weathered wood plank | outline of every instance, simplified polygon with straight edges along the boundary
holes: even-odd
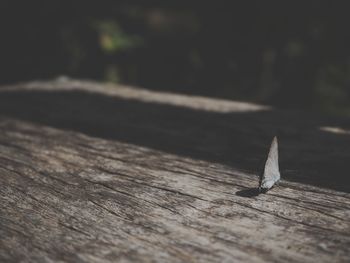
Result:
[[[11,262],[25,261],[112,262],[116,261],[201,262],[348,262],[350,255],[350,194],[342,187],[344,175],[332,175],[326,168],[321,177],[325,179],[336,178],[331,184],[333,189],[321,188],[312,182],[316,177],[310,172],[312,167],[302,166],[298,172],[281,171],[286,180],[267,194],[256,196],[253,189],[257,186],[256,167],[249,168],[265,153],[268,146],[269,128],[261,122],[251,124],[251,116],[239,125],[225,123],[227,116],[220,116],[220,101],[215,100],[202,102],[206,108],[205,113],[174,109],[159,113],[162,108],[152,106],[152,94],[148,94],[150,104],[138,108],[128,107],[128,102],[114,98],[118,92],[128,94],[128,90],[107,91],[108,99],[100,99],[98,109],[90,97],[74,108],[69,101],[71,93],[59,94],[56,103],[49,93],[44,96],[33,89],[56,91],[63,87],[71,92],[73,86],[91,91],[100,85],[75,82],[58,83],[54,82],[15,86],[0,91],[0,192],[0,261]],[[327,140],[325,144],[338,146],[341,161],[349,156],[345,143],[350,142],[347,136],[326,135],[320,131],[311,132],[311,128],[290,131],[291,125],[279,130],[284,136],[285,149],[302,148],[313,163],[320,162],[319,144],[308,148],[293,143],[297,137],[304,143],[306,135]],[[211,140],[226,128],[243,141],[225,147],[237,147],[228,153],[223,146],[224,137],[218,138],[219,148]],[[262,132],[264,137],[252,138],[243,152],[245,137]],[[276,123],[285,124],[281,115],[272,121],[272,132],[276,131]],[[234,103],[225,102],[225,114],[234,112]],[[149,105],[148,119],[142,121],[140,112]],[[176,107],[186,107],[177,96]],[[294,157],[284,164],[296,164]],[[309,120],[298,120],[300,127]],[[201,118],[191,126],[194,117]],[[132,100],[143,99],[133,94]],[[118,113],[112,105],[117,103]],[[321,121],[310,120],[313,125]],[[265,109],[258,106],[249,109]],[[141,138],[142,135],[157,137]],[[191,97],[186,97],[190,106]],[[171,94],[165,99],[171,101]],[[200,105],[194,111],[201,111]],[[75,100],[85,100],[84,96]],[[295,118],[292,113],[284,113]],[[249,160],[249,152],[254,160]]]

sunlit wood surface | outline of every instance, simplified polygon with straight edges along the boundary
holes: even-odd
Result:
[[[295,111],[284,111],[256,104],[150,91],[122,86],[105,85],[92,82],[61,79],[56,81],[26,83],[0,88],[0,262],[350,262],[350,178],[349,174],[350,152],[349,120],[329,117],[322,117]],[[266,194],[257,195],[258,173],[273,135],[279,135],[281,183]]]

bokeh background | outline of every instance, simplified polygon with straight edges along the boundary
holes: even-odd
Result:
[[[0,85],[22,81],[54,78],[63,75],[71,77],[136,85],[151,89],[262,103],[284,108],[308,110],[324,114],[350,116],[350,17],[347,1],[165,1],[136,1],[132,0],[108,1],[61,1],[57,0],[25,1],[12,0],[0,2]]]

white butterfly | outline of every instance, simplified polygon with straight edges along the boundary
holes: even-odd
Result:
[[[263,171],[260,175],[259,186],[259,191],[261,192],[265,192],[272,188],[276,182],[277,183],[280,179],[280,174],[278,160],[278,144],[277,137],[275,136],[272,141],[267,159],[266,158],[265,166]]]

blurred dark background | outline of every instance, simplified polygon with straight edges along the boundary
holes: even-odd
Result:
[[[0,85],[22,81],[54,78],[61,75],[77,78],[91,79],[136,85],[152,89],[263,103],[285,108],[292,108],[315,111],[321,113],[350,116],[350,14],[345,1],[150,1],[78,1],[43,0],[39,1],[1,1],[0,8],[0,68]]]

